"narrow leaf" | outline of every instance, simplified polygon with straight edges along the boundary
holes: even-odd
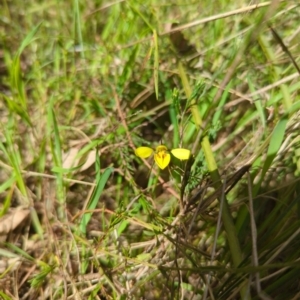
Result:
[[[100,178],[96,183],[96,187],[92,196],[89,204],[87,208],[89,210],[94,210],[96,207],[100,199],[100,197],[107,182],[114,169],[112,167],[108,167],[103,173],[100,177]],[[86,234],[86,228],[92,216],[92,212],[88,212],[84,214],[82,219],[80,223],[80,231],[84,234]]]
[[[159,62],[158,45],[158,40],[157,31],[155,30],[153,30],[153,34],[154,48],[154,81],[155,89],[156,99],[158,99],[158,74]]]

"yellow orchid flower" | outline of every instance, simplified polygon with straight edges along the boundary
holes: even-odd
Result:
[[[159,168],[164,169],[169,165],[171,158],[171,156],[166,146],[162,145],[158,145],[155,150],[149,147],[138,147],[135,151],[136,156],[140,157],[141,158],[147,158],[153,154],[154,151],[154,159]],[[190,150],[182,148],[175,148],[177,149],[172,149],[170,152],[177,158],[181,160],[188,160],[190,156]]]

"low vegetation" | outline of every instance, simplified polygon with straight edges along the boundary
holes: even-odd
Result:
[[[298,1],[171,1],[35,1],[13,1],[3,0],[0,7],[0,299],[259,299],[299,299],[300,239],[300,192],[299,185],[300,163],[299,139],[300,121],[300,14]]]

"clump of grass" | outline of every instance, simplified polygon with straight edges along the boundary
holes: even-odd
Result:
[[[0,160],[0,234],[1,238],[0,295],[3,299],[60,299],[64,298],[85,299],[180,299],[294,299],[298,297],[299,221],[299,152],[299,49],[297,3],[276,1],[254,5],[203,1],[200,13],[198,2],[177,2],[170,6],[157,1],[101,3],[62,2],[42,4],[33,0],[25,2],[3,2],[0,36],[1,107]],[[152,165],[152,161],[138,158],[133,151],[140,146],[157,147],[161,143],[169,149],[180,148],[190,149],[192,154],[188,160],[173,159],[163,171]]]

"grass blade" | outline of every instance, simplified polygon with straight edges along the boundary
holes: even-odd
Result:
[[[100,197],[107,182],[114,169],[110,167],[106,169],[105,170],[101,176],[100,173],[100,168],[96,168],[97,175],[96,180],[96,186],[91,198],[87,207],[87,210],[94,210],[97,206],[98,203],[100,199]],[[85,235],[86,233],[87,226],[92,216],[92,212],[88,212],[83,214],[83,216],[79,226],[81,233]],[[99,165],[99,157],[97,157],[96,164],[97,165]]]

